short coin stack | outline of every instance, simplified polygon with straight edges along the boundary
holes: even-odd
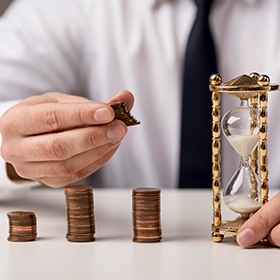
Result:
[[[114,103],[110,104],[113,109],[115,113],[115,119],[117,119],[121,120],[128,126],[130,126],[140,124],[140,122],[135,119],[128,110],[126,106],[125,102],[116,102],[118,103]]]
[[[135,188],[132,193],[133,207],[133,224],[134,236],[133,241],[142,243],[147,242],[147,243],[158,242],[162,239],[161,223],[160,218],[160,189],[156,188]]]
[[[37,230],[36,217],[34,212],[28,211],[15,211],[7,213],[7,214],[9,221],[9,234],[8,241],[17,242],[22,242],[33,241],[36,239],[37,235]]]
[[[66,235],[67,240],[73,242],[89,242],[95,240],[94,233],[95,235],[95,225],[93,209],[94,209],[92,187],[88,186],[71,186],[63,188],[65,192],[66,198],[66,204],[67,208],[66,210],[67,214],[68,232]]]

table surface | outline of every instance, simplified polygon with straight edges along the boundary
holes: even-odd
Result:
[[[256,246],[250,249],[244,249],[238,246],[233,237],[225,238],[223,242],[217,244],[212,241],[210,227],[212,219],[212,195],[210,190],[162,190],[161,213],[162,217],[163,239],[161,243],[145,244],[132,242],[131,190],[95,189],[94,194],[96,229],[96,241],[88,243],[71,243],[65,239],[66,229],[65,205],[63,190],[47,189],[35,189],[30,192],[27,197],[12,201],[0,202],[0,280],[22,279],[51,280],[62,279],[73,280],[92,279],[97,280],[102,279],[159,280],[201,279],[205,280],[214,279],[238,280],[247,279],[279,279],[280,275],[278,264],[280,253],[280,249]],[[7,212],[15,210],[30,210],[36,212],[38,227],[38,237],[36,241],[25,243],[15,243],[7,241],[8,231],[8,225]],[[226,207],[222,207],[223,218],[230,219],[236,217]]]

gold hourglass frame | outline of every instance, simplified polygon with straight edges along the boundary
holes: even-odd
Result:
[[[220,93],[222,92],[230,94],[240,99],[245,99],[250,100],[251,106],[259,111],[259,146],[252,152],[250,165],[256,174],[260,174],[260,185],[261,207],[268,201],[268,195],[269,189],[268,185],[267,150],[267,92],[277,90],[279,86],[275,84],[270,84],[270,80],[268,76],[256,73],[252,73],[249,75],[242,75],[225,83],[222,83],[221,75],[215,74],[210,77],[210,91],[212,91],[212,179],[213,201],[213,213],[212,238],[214,242],[221,242],[226,234],[227,235],[236,236],[238,230],[245,221],[244,218],[237,219],[232,221],[222,221],[221,208],[221,163],[220,144],[221,138]],[[257,123],[253,115],[251,118],[251,129],[253,129]],[[256,195],[257,191],[253,187],[250,194],[253,199]]]

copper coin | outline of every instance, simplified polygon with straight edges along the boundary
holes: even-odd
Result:
[[[88,242],[95,241],[95,237],[91,234],[85,235],[80,235],[82,234],[75,236],[77,235],[73,235],[67,234],[66,237],[68,241],[73,242]]]
[[[7,215],[9,219],[9,234],[8,241],[19,242],[34,241],[37,235],[36,230],[37,230],[36,219],[35,213],[30,211],[14,211],[12,212],[8,212]]]
[[[149,193],[158,193],[162,190],[159,188],[150,188],[146,187],[148,188],[135,188],[134,187],[133,192],[137,194],[138,193],[146,193],[144,194]]]
[[[159,238],[153,238],[155,239],[149,238],[142,238],[134,237],[133,240],[133,242],[144,243],[153,243],[160,242],[162,238],[161,237]]]
[[[90,186],[77,185],[75,186],[69,186],[64,188],[66,196],[67,194],[72,195],[78,194],[91,193],[92,191],[92,187]]]
[[[162,237],[162,232],[160,218],[160,210],[161,212],[160,203],[160,194],[161,190],[158,188],[134,188],[132,194],[132,205],[133,227],[134,236],[133,241],[135,242],[148,243],[155,242],[159,242]]]
[[[67,240],[73,242],[89,242],[95,240],[94,235],[95,231],[94,210],[93,212],[94,207],[92,187],[86,186],[71,186],[65,188],[66,209],[68,230],[66,236]]]
[[[135,119],[130,113],[127,108],[125,102],[118,102],[116,103],[112,103],[110,104],[113,109],[115,113],[115,119],[119,119],[121,120],[128,126],[140,124],[140,122]]]
[[[27,238],[23,238],[21,237],[19,238],[10,236],[6,239],[9,241],[14,242],[25,242],[34,241],[36,238],[36,236],[32,236]]]

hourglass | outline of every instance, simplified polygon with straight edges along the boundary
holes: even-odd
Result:
[[[269,76],[252,73],[249,75],[243,75],[223,84],[222,79],[219,75],[215,74],[210,77],[210,89],[212,92],[212,166],[213,213],[212,238],[215,242],[222,242],[224,235],[229,235],[236,236],[238,230],[246,220],[268,201],[268,180],[267,157],[267,92],[279,89],[277,84],[270,84]],[[221,162],[220,147],[221,128],[226,138],[239,156],[240,160],[240,164],[225,188],[223,192],[223,198],[226,206],[234,212],[239,214],[235,220],[231,221],[222,221],[221,212],[221,197],[220,193],[221,189],[221,170],[220,166]],[[220,92],[224,92],[232,95],[240,99],[240,106],[232,109],[226,113],[220,123]],[[260,172],[260,178],[257,176]]]

